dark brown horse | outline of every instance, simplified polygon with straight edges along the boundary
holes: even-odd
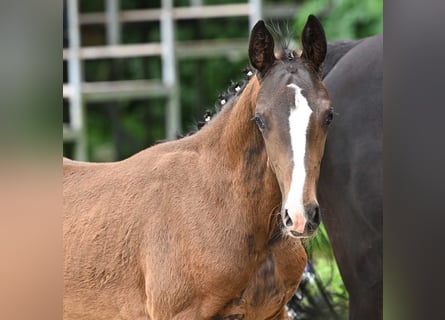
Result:
[[[217,116],[196,134],[183,139],[159,144],[122,161],[113,163],[85,163],[64,160],[64,319],[286,319],[284,306],[298,285],[307,258],[299,239],[311,235],[318,225],[320,216],[316,193],[317,180],[328,127],[332,113],[327,92],[321,81],[321,67],[326,51],[326,41],[322,27],[316,17],[310,16],[302,34],[303,50],[301,57],[288,50],[275,57],[273,39],[261,20],[252,31],[249,46],[249,59],[257,73],[239,94],[228,102]]]
[[[336,120],[331,127],[321,168],[319,190],[320,202],[323,208],[323,218],[344,283],[349,293],[350,320],[378,320],[383,318],[383,246],[382,242],[383,198],[383,56],[383,35],[377,35],[357,41],[339,42],[328,46],[327,61],[324,80],[336,112]]]
[[[329,236],[340,272],[349,294],[349,320],[378,320],[383,318],[383,272],[382,259],[383,179],[382,159],[383,155],[383,35],[377,35],[362,39],[329,42],[323,68],[323,79],[335,110],[335,120],[330,129],[320,170],[319,187],[319,198],[323,213],[322,218]],[[320,304],[318,299],[309,299],[311,308],[300,308],[300,297],[296,294],[288,306],[298,312],[302,319],[338,319],[337,315],[324,302]]]

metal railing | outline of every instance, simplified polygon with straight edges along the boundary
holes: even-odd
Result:
[[[87,160],[85,121],[85,103],[92,101],[115,101],[126,99],[150,98],[163,96],[167,98],[166,117],[167,138],[172,139],[180,131],[181,121],[179,98],[179,85],[176,72],[178,60],[220,56],[229,56],[244,54],[247,49],[247,39],[213,40],[204,40],[181,42],[175,42],[175,21],[185,19],[194,19],[247,16],[251,28],[262,16],[262,0],[250,0],[246,3],[238,4],[212,5],[202,5],[201,0],[192,0],[189,7],[173,7],[173,0],[161,0],[161,8],[151,9],[129,10],[123,11],[119,10],[119,0],[106,0],[106,7],[105,12],[92,13],[79,13],[78,0],[67,0],[69,47],[63,50],[63,59],[67,61],[68,67],[68,83],[63,84],[63,98],[68,100],[69,104],[70,123],[64,124],[63,139],[74,143],[74,158],[78,160]],[[162,79],[135,80],[100,82],[85,82],[82,69],[83,61],[96,59],[113,58],[147,57],[150,56],[160,56],[162,63]],[[160,21],[160,43],[121,44],[121,23]],[[97,46],[81,47],[81,41],[80,26],[88,24],[105,24],[107,42],[106,46]],[[295,7],[290,8],[289,5],[275,5],[266,10],[276,17],[290,17],[295,11]]]

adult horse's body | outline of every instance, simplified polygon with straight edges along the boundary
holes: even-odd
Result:
[[[382,196],[383,180],[382,176],[383,92],[382,84],[383,78],[383,39],[380,35],[361,40],[335,44],[328,47],[324,81],[330,95],[335,112],[335,120],[331,126],[321,167],[319,185],[319,194],[323,220],[343,279],[350,296],[350,320],[375,320],[382,319],[382,291],[383,287],[382,264]]]
[[[159,144],[120,162],[101,164],[82,163],[69,160],[64,160],[64,319],[281,319],[286,317],[284,306],[298,284],[306,259],[299,238],[309,236],[319,224],[319,210],[316,195],[316,185],[328,127],[332,113],[327,93],[321,82],[320,67],[326,52],[326,42],[323,30],[317,19],[310,16],[303,32],[303,53],[301,58],[291,51],[283,52],[280,59],[275,59],[273,41],[263,22],[259,22],[252,31],[249,47],[249,59],[257,72],[238,95],[231,100],[212,121],[196,134],[180,140]],[[276,301],[273,305],[264,302]]]

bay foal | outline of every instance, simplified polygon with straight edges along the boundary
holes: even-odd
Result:
[[[306,260],[299,238],[309,236],[319,224],[319,211],[316,195],[316,187],[331,109],[328,96],[320,78],[320,70],[326,51],[326,42],[323,29],[315,17],[310,16],[302,34],[303,52],[300,58],[292,51],[285,51],[275,58],[273,38],[261,20],[252,30],[249,46],[249,59],[256,73],[241,92],[227,104],[215,118],[198,133],[180,140],[158,144],[120,162],[97,164],[64,160],[64,319],[236,319],[228,310],[241,306],[245,312],[238,317],[260,319],[284,317],[284,305],[297,286]],[[274,307],[256,315],[271,298],[276,300]],[[268,275],[274,276],[268,287]]]

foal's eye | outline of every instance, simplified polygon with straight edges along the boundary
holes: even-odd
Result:
[[[255,121],[257,125],[261,132],[262,131],[266,128],[266,126],[264,120],[261,115],[257,114],[255,114],[255,116],[251,119]]]
[[[332,121],[334,116],[333,109],[331,108],[327,114],[325,119],[325,123],[326,125],[330,125]]]

